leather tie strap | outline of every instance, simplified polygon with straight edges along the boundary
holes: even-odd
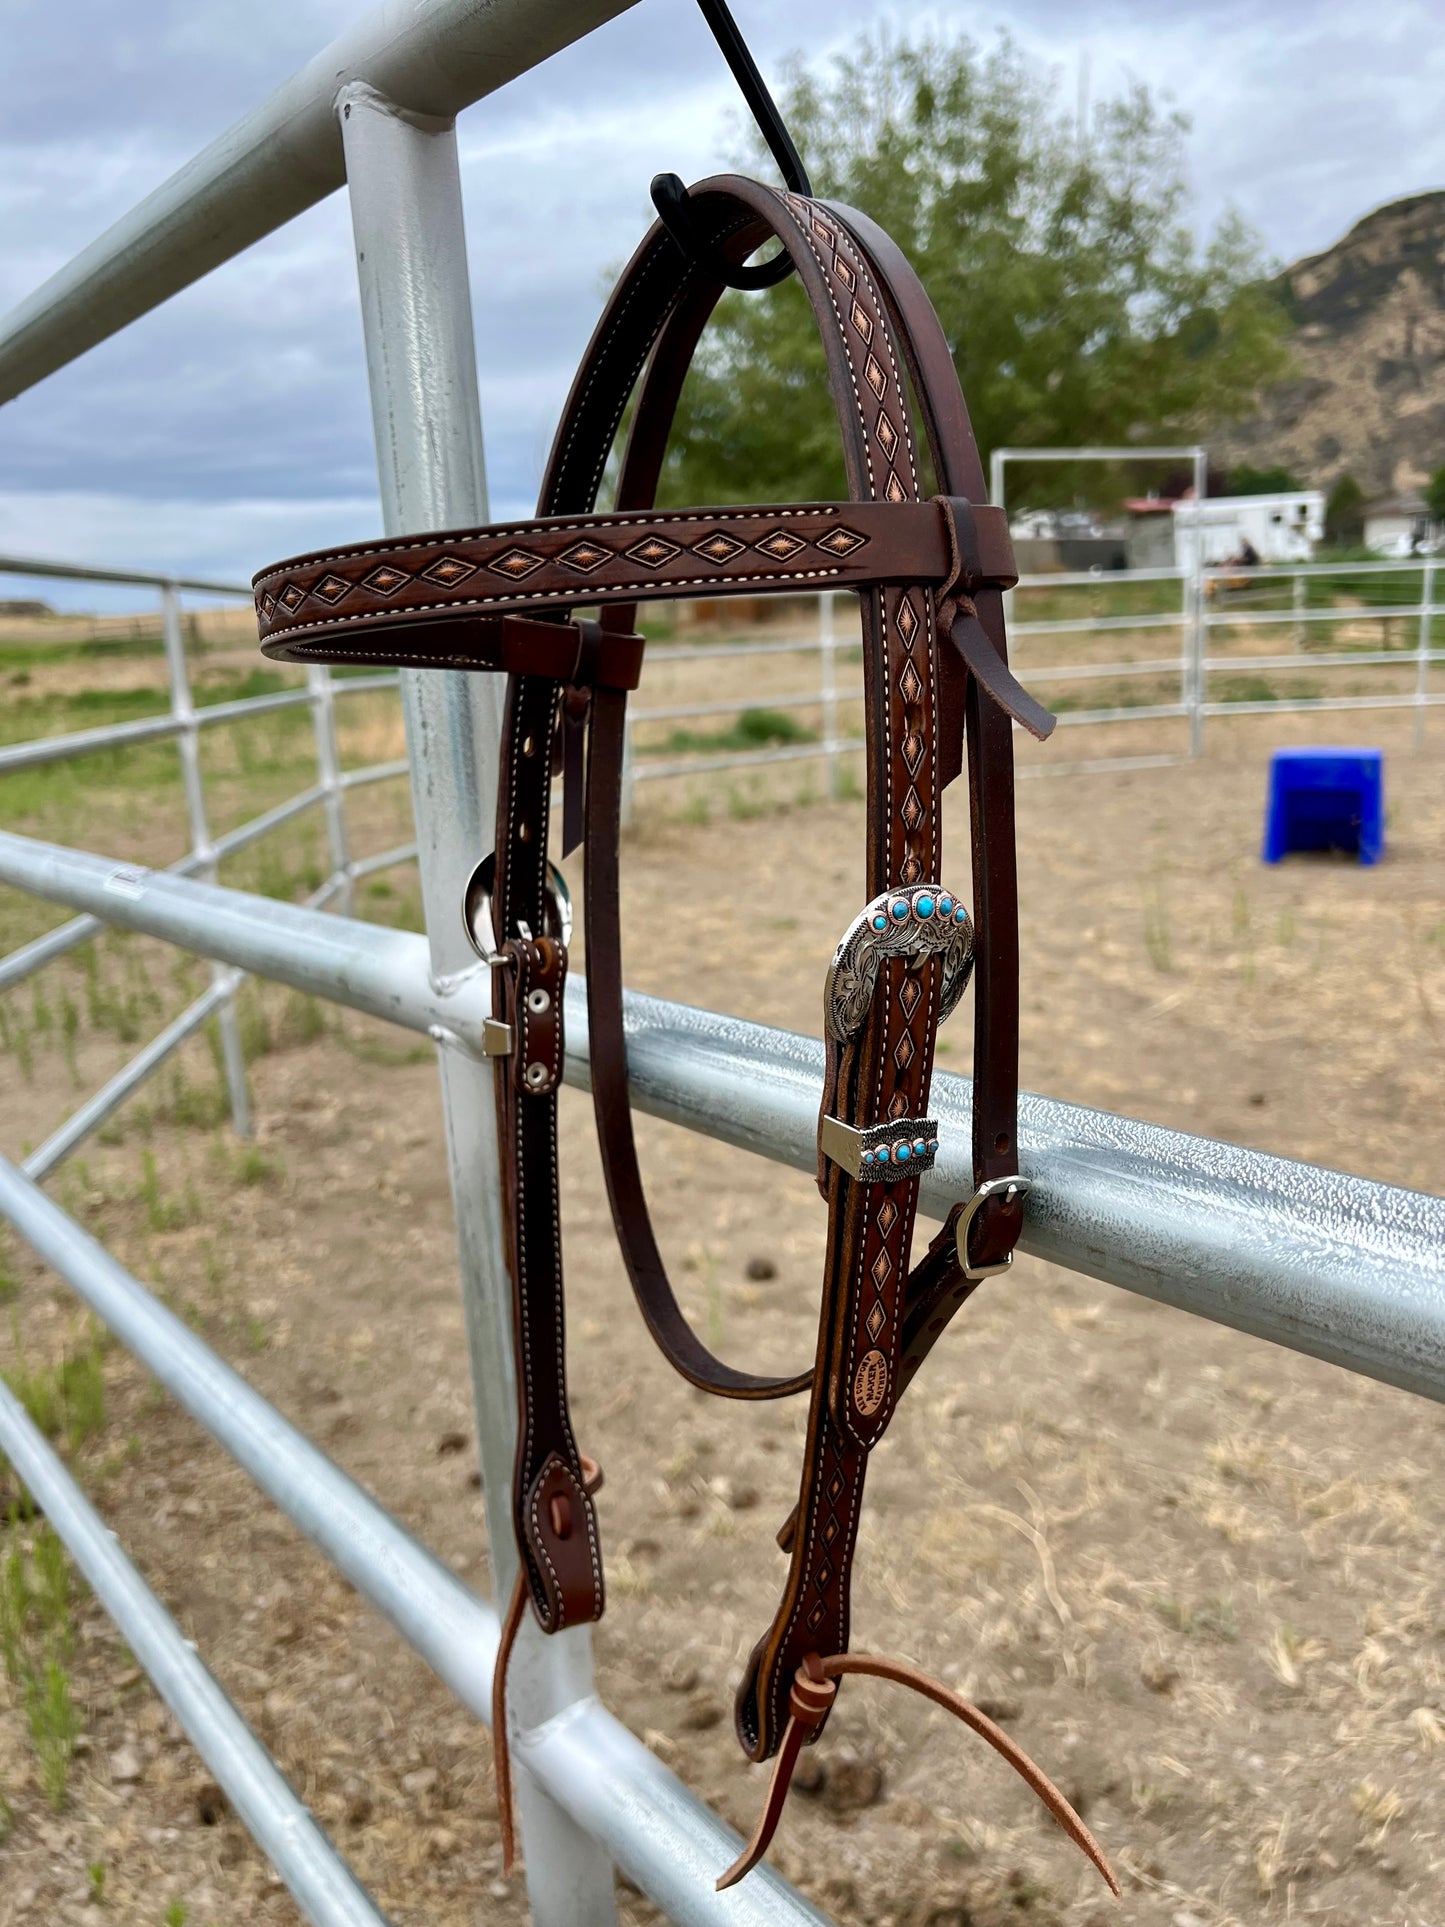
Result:
[[[820,1729],[836,1695],[838,1679],[849,1674],[870,1676],[902,1685],[954,1715],[997,1751],[1029,1786],[1062,1829],[1098,1871],[1116,1898],[1121,1897],[1121,1887],[1099,1844],[1066,1797],[1005,1731],[967,1700],[906,1663],[870,1654],[840,1654],[825,1658],[809,1652],[800,1663],[789,1698],[789,1722],[778,1756],[763,1810],[752,1837],[742,1854],[715,1882],[718,1892],[735,1885],[762,1859],[778,1825],[801,1747]]]

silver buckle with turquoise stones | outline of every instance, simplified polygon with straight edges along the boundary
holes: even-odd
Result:
[[[973,927],[966,907],[938,885],[922,884],[885,893],[873,899],[854,919],[837,948],[825,983],[824,1020],[829,1049],[834,1054],[861,1032],[876,992],[882,962],[900,957],[915,965],[935,956],[943,962],[937,1019],[940,1023],[954,1010],[967,984],[974,960]],[[820,1119],[819,1150],[860,1183],[893,1182],[915,1177],[932,1168],[940,1144],[934,1119],[896,1118],[858,1129],[826,1113]],[[910,1018],[923,991],[918,978],[909,973],[900,991],[905,1019]]]
[[[856,1130],[831,1115],[822,1118],[820,1138],[822,1152],[856,1180],[865,1183],[898,1181],[913,1178],[932,1168],[939,1145],[936,1121],[903,1119]]]
[[[976,1266],[969,1263],[968,1243],[973,1221],[984,1204],[993,1197],[1002,1193],[1011,1201],[1015,1196],[1021,1203],[1031,1191],[1031,1181],[1015,1174],[986,1181],[976,1191],[958,1222],[955,1235],[958,1264],[964,1277],[973,1282],[1004,1273],[1012,1267],[1015,1252],[1011,1249],[1003,1259],[993,1264]]]
[[[974,930],[967,909],[950,892],[928,883],[877,895],[853,920],[837,948],[825,982],[824,1021],[828,1039],[845,1045],[862,1029],[874,994],[881,961],[902,955],[916,962],[938,954],[944,964],[937,1022],[942,1023],[957,1005],[969,980],[974,960]]]

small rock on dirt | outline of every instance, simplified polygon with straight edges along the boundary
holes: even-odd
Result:
[[[722,1707],[714,1700],[705,1694],[698,1694],[689,1702],[682,1715],[680,1723],[684,1730],[699,1732],[709,1730],[720,1724],[724,1716]]]
[[[758,1282],[769,1281],[777,1277],[777,1265],[770,1257],[758,1255],[749,1258],[745,1267],[745,1275],[748,1280]]]
[[[401,1784],[404,1792],[413,1797],[420,1797],[432,1791],[436,1786],[440,1777],[437,1768],[428,1766],[419,1768],[405,1774],[402,1778]]]
[[[856,1811],[876,1804],[883,1795],[884,1776],[881,1764],[867,1756],[839,1753],[830,1760],[822,1796],[824,1804],[836,1814]]]
[[[690,1692],[698,1685],[699,1671],[696,1663],[684,1654],[673,1654],[665,1661],[661,1669],[662,1682],[670,1690],[676,1692]]]
[[[444,1457],[465,1451],[469,1442],[466,1434],[458,1430],[449,1430],[439,1437],[436,1447],[437,1456]]]
[[[1168,1693],[1177,1682],[1180,1676],[1177,1668],[1162,1658],[1146,1658],[1140,1665],[1140,1678],[1150,1691],[1159,1694]]]
[[[1105,1798],[1116,1790],[1120,1782],[1119,1766],[1102,1751],[1086,1745],[1080,1747],[1070,1764],[1069,1778],[1064,1787],[1066,1796],[1079,1814],[1083,1815],[1098,1801]]]
[[[711,1481],[711,1491],[729,1508],[735,1510],[746,1510],[758,1505],[759,1494],[756,1487],[743,1481],[735,1481],[723,1476]]]
[[[217,1826],[225,1816],[229,1805],[226,1795],[217,1783],[208,1779],[196,1788],[194,1799],[194,1808],[197,1820],[202,1826],[211,1827]]]
[[[119,1785],[131,1785],[139,1782],[143,1774],[143,1765],[138,1749],[127,1744],[116,1750],[109,1758],[109,1770],[112,1783]]]

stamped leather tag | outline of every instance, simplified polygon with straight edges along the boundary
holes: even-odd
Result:
[[[887,1360],[879,1349],[870,1349],[860,1360],[855,1374],[853,1388],[853,1401],[859,1416],[868,1417],[878,1410],[886,1396],[889,1374]]]

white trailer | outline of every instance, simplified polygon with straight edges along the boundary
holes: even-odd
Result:
[[[1262,563],[1308,562],[1324,534],[1324,497],[1321,491],[1301,491],[1279,494],[1208,498],[1200,503],[1191,496],[1172,504],[1175,565],[1187,571],[1227,563],[1246,554],[1246,545]]]

